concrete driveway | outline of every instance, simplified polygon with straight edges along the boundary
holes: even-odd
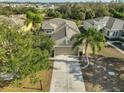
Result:
[[[50,92],[85,92],[85,88],[83,79],[80,67],[80,65],[77,59],[69,56],[65,56],[62,55],[58,56],[55,57],[54,66],[53,72],[51,85],[50,90]]]

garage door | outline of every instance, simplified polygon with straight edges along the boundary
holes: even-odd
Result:
[[[71,47],[55,47],[54,54],[57,55],[77,55],[78,54],[77,49],[73,50],[72,49]]]

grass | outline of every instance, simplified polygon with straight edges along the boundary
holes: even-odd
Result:
[[[118,77],[122,74],[123,74],[124,70],[121,70],[119,69],[124,67],[124,55],[119,52],[112,47],[108,45],[106,47],[102,48],[103,49],[99,52],[97,52],[96,56],[96,60],[92,59],[94,58],[92,56],[88,57],[90,58],[90,62],[94,64],[94,60],[95,61],[95,67],[94,65],[90,65],[89,67],[84,70],[82,70],[85,84],[86,88],[86,91],[94,92],[98,91],[96,92],[106,91],[110,92],[115,91],[113,92],[120,91],[124,91],[124,87],[123,87],[124,85],[123,80]],[[108,72],[111,71],[115,73],[115,75],[113,76],[109,75]],[[100,66],[104,68],[106,70],[96,68],[99,66]],[[91,50],[89,46],[89,55],[91,52]]]
[[[124,58],[124,55],[112,47],[111,46],[107,46],[103,48],[102,49],[102,50],[97,54],[102,55],[106,57],[110,57],[119,58]]]
[[[49,91],[50,87],[51,80],[52,74],[52,68],[53,64],[51,61],[50,64],[51,68],[48,70],[38,71],[40,72],[35,73],[36,75],[40,80],[38,80],[39,81],[34,84],[33,85],[30,81],[30,77],[28,76],[24,79],[19,81],[20,83],[20,85],[18,87],[14,85],[10,84],[8,86],[1,88],[0,89],[1,92],[39,92],[44,91],[45,92]],[[42,88],[43,88],[41,91],[40,81],[41,79],[42,81]]]
[[[102,55],[106,57],[110,57],[119,58],[124,58],[124,55],[112,47],[112,46],[107,45],[104,47],[102,47],[101,51],[99,51],[95,54],[100,55]],[[88,48],[88,53],[91,54],[92,52],[90,46]]]

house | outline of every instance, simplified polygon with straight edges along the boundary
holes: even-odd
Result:
[[[80,33],[78,28],[76,24],[72,21],[67,20],[59,18],[53,18],[55,19],[51,19],[43,22],[42,27],[42,31],[47,35],[54,40],[55,40],[54,53],[54,55],[77,55],[78,53],[78,49],[72,50],[72,41],[71,43],[70,38],[75,34]]]
[[[24,26],[24,21],[26,20],[23,19],[23,15],[12,15],[8,17],[3,15],[0,15],[0,21],[2,21],[6,22],[6,24],[12,27],[16,27],[20,28]]]
[[[99,30],[103,31],[103,32],[105,36],[106,37],[111,40],[112,39],[119,39],[124,37],[124,21],[116,18],[105,16],[106,17],[101,17],[97,18],[84,21],[84,29],[86,30],[90,27],[92,27],[96,28],[99,32]]]
[[[43,8],[46,9],[55,9],[55,8],[54,4],[46,3],[48,4],[43,4]]]

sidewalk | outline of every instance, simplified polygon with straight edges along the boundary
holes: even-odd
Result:
[[[53,72],[51,85],[50,92],[85,92],[85,88],[83,79],[82,74],[80,67],[80,64],[78,62],[70,61],[65,61],[61,60],[63,61],[58,60],[60,61],[55,61],[54,63],[54,67]],[[68,60],[70,59],[66,58],[64,59]],[[71,59],[72,61],[72,58]]]
[[[113,47],[118,51],[123,54],[124,54],[124,51],[123,51],[114,45],[113,46],[112,42],[111,43],[110,41],[106,43],[110,45]]]

